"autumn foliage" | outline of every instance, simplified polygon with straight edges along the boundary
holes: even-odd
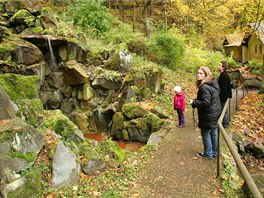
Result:
[[[242,100],[239,106],[239,109],[237,113],[234,117],[234,119],[232,125],[232,130],[236,133],[242,133],[247,137],[253,142],[260,143],[264,144],[264,108],[262,100],[263,97],[264,96],[256,93],[248,93]]]

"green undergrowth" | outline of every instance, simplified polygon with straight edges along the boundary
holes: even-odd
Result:
[[[222,176],[222,187],[225,192],[225,196],[228,198],[236,198],[243,197],[243,193],[241,189],[240,183],[240,179],[238,174],[237,174],[235,165],[234,161],[229,158],[228,155],[224,155],[224,164]]]
[[[71,186],[65,187],[61,189],[55,189],[47,185],[47,183],[43,182],[42,186],[46,186],[42,192],[42,196],[49,196],[51,195],[57,197],[63,196],[64,197],[104,197],[102,198],[115,197],[113,198],[129,197],[129,190],[133,184],[138,175],[140,170],[144,168],[144,163],[152,154],[158,147],[155,145],[146,145],[141,148],[139,152],[133,153],[135,152],[126,151],[126,159],[121,163],[116,166],[111,166],[107,168],[104,172],[99,173],[95,175],[87,176],[81,176],[79,183]]]

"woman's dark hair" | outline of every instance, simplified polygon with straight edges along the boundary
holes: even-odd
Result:
[[[225,69],[223,70],[227,70],[228,69],[228,65],[226,61],[221,61],[222,67]]]

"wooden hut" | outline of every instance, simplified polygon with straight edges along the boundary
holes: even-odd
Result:
[[[223,45],[225,53],[228,56],[232,56],[233,59],[239,62],[243,62],[242,51],[243,51],[242,47],[243,48],[242,44],[244,37],[242,34],[235,33],[233,34],[229,34],[225,36],[225,39]]]
[[[260,22],[262,23],[251,23],[250,22],[249,27],[252,31],[248,36],[245,36],[237,33],[233,34],[226,35],[225,38],[223,45],[225,53],[228,56],[232,56],[234,60],[244,63],[248,62],[250,60],[256,60],[260,62],[263,62],[264,52],[264,22]]]

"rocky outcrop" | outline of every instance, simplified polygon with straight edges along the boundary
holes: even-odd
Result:
[[[38,131],[30,125],[22,120],[18,119],[13,119],[11,120],[7,120],[1,121],[0,128],[0,176],[1,184],[0,188],[1,192],[0,193],[4,195],[10,191],[14,191],[24,183],[24,179],[20,174],[20,172],[29,168],[33,165],[39,152],[46,143],[46,138]]]
[[[123,139],[127,140],[141,142],[146,144],[151,134],[160,130],[163,124],[163,120],[156,115],[145,109],[139,104],[141,103],[128,103],[122,106],[122,112],[116,112],[113,117],[113,123],[111,129],[111,135],[116,139]]]
[[[263,145],[260,143],[255,143],[247,139],[246,136],[240,133],[235,133],[232,138],[235,143],[235,144],[238,148],[239,153],[243,156],[244,155],[247,153],[251,153],[254,156],[258,158],[263,158],[264,154],[264,145]]]
[[[144,68],[144,72],[133,65],[133,58],[125,43],[115,45],[109,49],[104,49],[92,52],[83,33],[68,36],[53,36],[61,34],[61,26],[59,18],[53,10],[44,6],[46,1],[13,0],[0,2],[0,84],[3,88],[0,92],[0,107],[6,110],[0,112],[1,119],[11,119],[0,121],[0,190],[2,197],[17,196],[31,197],[35,193],[40,193],[41,187],[41,175],[38,171],[37,156],[45,144],[44,152],[48,152],[50,158],[45,160],[53,166],[49,173],[52,173],[52,185],[59,188],[75,183],[79,181],[81,171],[88,175],[94,175],[108,167],[109,163],[121,163],[125,158],[125,152],[119,148],[115,142],[109,140],[99,143],[84,139],[83,133],[111,131],[111,135],[116,139],[122,139],[146,143],[151,134],[161,128],[166,114],[157,108],[147,109],[137,103],[143,103],[154,94],[159,93],[162,89],[162,70],[149,65]],[[52,1],[55,5],[75,3],[75,0]],[[45,146],[47,134],[52,134],[53,139],[49,139]],[[23,175],[20,173],[26,170],[33,175]]]

